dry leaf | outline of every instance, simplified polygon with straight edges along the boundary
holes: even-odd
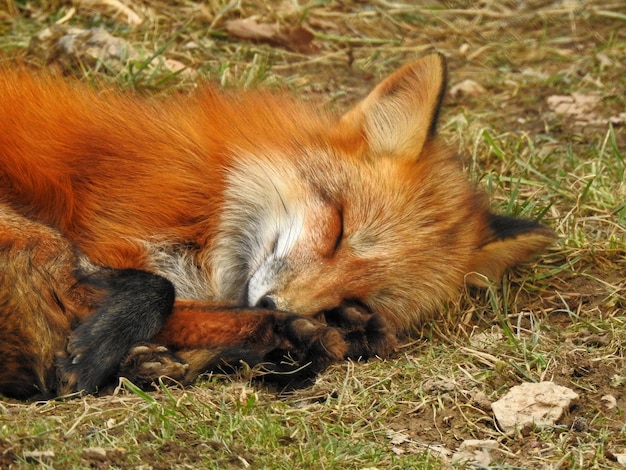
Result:
[[[296,52],[309,54],[318,52],[319,48],[314,45],[313,42],[314,37],[313,33],[305,28],[299,26],[282,32],[285,47]]]
[[[195,73],[194,70],[190,69],[183,63],[179,61],[172,59],[166,59],[163,61],[163,65],[173,72],[182,74],[180,76],[185,76],[190,78],[194,77]]]
[[[498,448],[499,446],[498,442],[494,440],[478,440],[473,439],[463,441],[456,452],[452,455],[452,461],[463,461],[473,466],[488,467],[492,460],[490,453],[490,451]]]
[[[63,63],[83,63],[93,66],[100,62],[106,63],[113,68],[119,68],[118,65],[128,59],[135,59],[138,55],[128,42],[121,38],[113,36],[103,28],[84,29],[62,25],[54,25],[43,30],[31,39],[29,46],[29,52],[33,55],[42,59],[49,63],[55,61]]]
[[[265,41],[275,41],[278,34],[278,27],[276,24],[264,23],[259,23],[253,18],[244,18],[242,19],[236,19],[227,21],[225,24],[226,31],[233,36],[243,39]]]
[[[127,24],[131,26],[136,26],[141,24],[144,20],[138,13],[129,6],[132,2],[116,0],[78,0],[78,6],[90,9],[108,8],[114,11],[113,17],[122,16]]]
[[[387,437],[390,438],[390,441],[392,445],[397,446],[410,441],[410,437],[406,434],[402,432],[398,431],[388,430],[387,433]]]
[[[568,95],[552,95],[547,98],[548,107],[557,114],[571,118],[583,125],[590,124],[599,124],[604,125],[610,122],[614,124],[620,124],[620,116],[614,116],[610,118],[599,116],[596,112],[598,105],[602,101],[602,96],[598,93],[575,93]]]
[[[37,463],[41,463],[42,460],[54,458],[55,456],[55,452],[51,450],[46,450],[42,451],[37,450],[33,451],[23,451],[23,458],[28,462]]]
[[[253,18],[229,20],[225,24],[226,31],[231,35],[241,39],[265,42],[275,45],[281,46],[293,51],[304,53],[312,53],[318,50],[313,44],[314,35],[304,27],[300,26],[289,28],[281,28],[278,24],[268,23],[259,23]]]
[[[581,121],[590,121],[595,120],[595,116],[592,112],[602,98],[599,94],[593,94],[573,93],[570,95],[552,95],[547,98],[548,107],[557,114],[569,116]]]

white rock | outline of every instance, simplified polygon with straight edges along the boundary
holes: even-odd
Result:
[[[501,430],[508,434],[513,434],[517,430],[533,424],[539,427],[552,426],[560,419],[563,413],[578,396],[574,391],[566,387],[557,385],[552,382],[542,382],[540,383],[524,383],[514,387],[503,397],[492,404],[492,409]]]
[[[609,410],[613,409],[617,407],[617,402],[616,398],[612,395],[608,394],[610,395],[605,395],[601,397],[601,401],[605,408]]]
[[[485,93],[486,89],[476,81],[469,79],[467,79],[460,82],[455,85],[450,89],[449,93],[452,97],[465,96],[477,96]]]

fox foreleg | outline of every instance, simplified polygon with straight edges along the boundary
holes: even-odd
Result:
[[[146,388],[160,378],[165,377],[184,384],[190,383],[199,375],[206,372],[232,373],[243,365],[257,369],[264,378],[284,384],[294,384],[304,382],[322,371],[332,364],[346,358],[365,359],[375,356],[386,357],[396,346],[396,336],[379,316],[356,304],[345,305],[324,313],[317,319],[279,311],[254,308],[245,308],[192,301],[177,301],[161,332],[153,339],[154,343],[141,343],[132,348],[121,363],[119,375],[129,378],[134,384]]]
[[[190,383],[200,374],[206,372],[233,372],[244,364],[252,368],[258,368],[275,380],[283,382],[297,382],[311,377],[345,357],[349,347],[339,330],[315,319],[278,311],[253,308],[249,309],[192,301],[177,301],[161,332],[153,339],[153,343],[142,343],[131,348],[128,354],[121,362],[119,375],[127,377],[137,385],[144,387],[163,376],[184,383]]]
[[[171,283],[164,278],[144,271],[130,269],[124,270],[113,270],[103,269],[80,280],[86,284],[104,293],[95,312],[73,331],[67,344],[67,355],[58,357],[60,392],[83,391],[89,393],[93,392],[113,378],[118,370],[120,363],[131,347],[138,342],[149,340],[160,330],[172,309],[174,301],[174,289]]]

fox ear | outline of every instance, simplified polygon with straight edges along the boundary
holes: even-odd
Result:
[[[467,283],[477,286],[486,287],[489,281],[494,281],[499,279],[506,269],[522,262],[526,261],[534,255],[542,251],[554,241],[555,235],[553,231],[547,227],[534,221],[499,215],[489,214],[488,219],[489,227],[488,236],[476,254],[472,271],[466,278]]]
[[[414,158],[419,155],[428,137],[435,134],[438,115],[446,86],[446,66],[444,57],[440,54],[430,54],[402,67],[384,80],[362,101],[342,117],[342,124],[357,127],[353,130],[359,133],[365,138],[370,149],[375,153],[383,153]]]

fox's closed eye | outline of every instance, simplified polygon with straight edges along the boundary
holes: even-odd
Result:
[[[311,221],[309,235],[314,239],[318,254],[326,259],[334,257],[341,248],[344,236],[344,220],[342,208],[330,207],[326,207],[321,216]]]
[[[344,223],[343,212],[340,208],[337,213],[338,219],[338,226],[339,228],[336,235],[335,242],[332,253],[333,255],[337,253],[341,246],[343,241],[344,235]]]

